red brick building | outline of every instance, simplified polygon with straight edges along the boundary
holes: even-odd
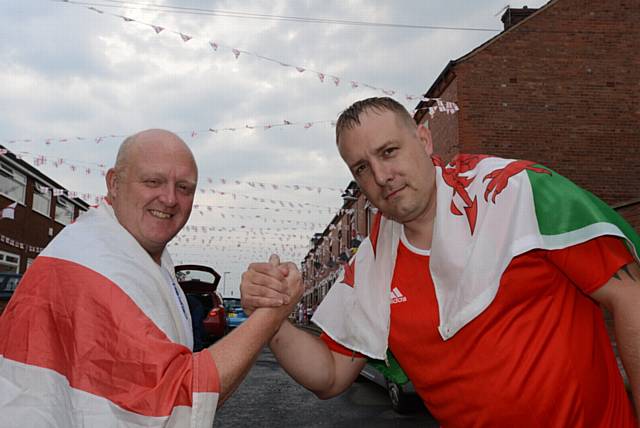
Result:
[[[459,152],[492,154],[505,157],[534,160],[552,168],[595,194],[614,207],[639,230],[640,168],[640,42],[640,4],[626,0],[552,0],[540,9],[507,9],[502,18],[506,30],[466,55],[449,63],[424,96],[456,102],[460,109],[455,115],[435,114],[432,118],[428,112],[429,103],[421,102],[415,116],[418,122],[428,121],[434,135],[435,151],[447,160]]]
[[[0,218],[0,272],[10,272],[23,273],[42,249],[50,242],[52,238],[83,211],[88,210],[88,204],[76,197],[71,196],[66,189],[0,145],[0,210],[15,205],[12,218]]]

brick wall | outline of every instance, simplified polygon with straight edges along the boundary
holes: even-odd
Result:
[[[458,61],[452,68],[454,78],[442,93],[429,95],[459,102],[460,109],[455,120],[440,114],[441,118],[432,120],[434,136],[438,138],[437,151],[447,157],[453,152],[487,153],[508,157],[534,160],[545,164],[596,194],[612,205],[640,197],[640,26],[640,7],[630,0],[557,0],[469,56]],[[440,129],[442,124],[448,121],[453,130]]]
[[[460,116],[457,114],[440,114],[436,113],[432,118],[428,113],[422,118],[421,123],[428,122],[428,126],[431,131],[434,145],[434,153],[441,157],[446,163],[456,154],[460,151],[458,130],[459,124],[458,120]],[[458,101],[457,90],[457,85],[447,85],[440,97],[445,100],[456,102],[461,109],[465,107]]]
[[[34,181],[32,177],[27,177],[25,204],[18,204],[15,213],[15,217],[12,221],[7,219],[0,221],[0,233],[14,240],[31,246],[44,248],[51,240],[56,235],[64,228],[64,225],[55,221],[55,198],[52,198],[48,217],[31,209],[33,205]],[[24,249],[20,249],[4,243],[0,243],[0,250],[8,252],[20,256],[20,265],[19,272],[22,273],[27,269],[27,259],[33,259],[39,254]],[[0,196],[0,206],[4,207],[14,202],[4,196]],[[49,235],[50,228],[52,233]]]
[[[615,208],[618,213],[634,227],[636,231],[640,234],[640,199],[621,204]]]

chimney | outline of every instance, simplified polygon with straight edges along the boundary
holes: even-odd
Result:
[[[510,28],[526,18],[538,10],[537,8],[528,8],[527,6],[523,6],[523,8],[507,8],[501,18],[504,25],[504,31]]]

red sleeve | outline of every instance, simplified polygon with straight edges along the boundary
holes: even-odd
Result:
[[[351,357],[358,358],[366,358],[366,356],[352,350],[351,350],[336,342],[330,337],[326,333],[322,332],[320,337],[331,351],[344,355]]]
[[[602,286],[622,267],[633,261],[633,257],[622,239],[611,236],[601,236],[580,244],[558,250],[549,251],[547,257],[555,265],[578,287],[585,293],[590,294],[594,292]]]

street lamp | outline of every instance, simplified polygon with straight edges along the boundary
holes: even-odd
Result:
[[[223,274],[223,298],[226,294],[226,275],[232,273],[228,271],[224,271]]]

